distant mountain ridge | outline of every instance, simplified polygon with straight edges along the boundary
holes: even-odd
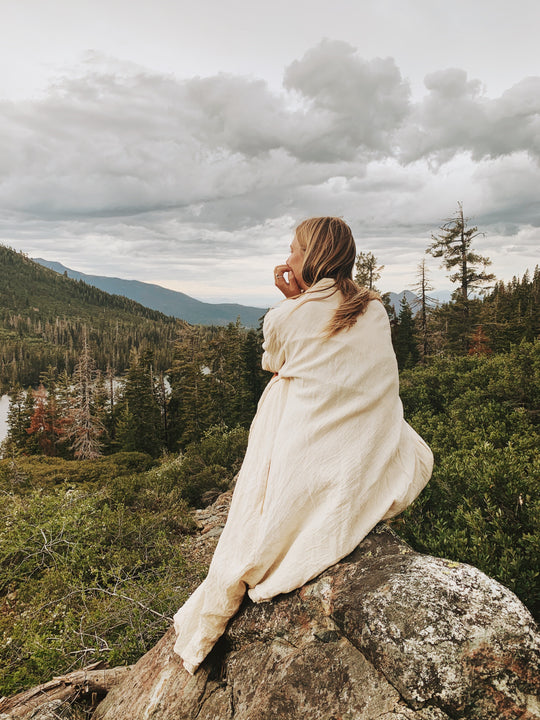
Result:
[[[79,359],[82,348],[89,344],[96,367],[104,373],[109,366],[117,374],[121,374],[130,365],[133,350],[140,351],[150,348],[154,354],[154,365],[158,373],[167,371],[173,360],[174,344],[188,329],[188,323],[145,306],[124,296],[110,294],[81,280],[76,280],[33,261],[24,254],[0,244],[0,392],[17,384],[37,387],[42,373],[50,367],[61,373],[65,370],[71,375]]]
[[[404,290],[399,293],[389,292],[388,295],[392,306],[396,315],[399,315],[401,300],[405,297],[414,315],[418,312],[420,307],[420,300],[411,290]],[[429,295],[432,300],[429,304],[431,307],[449,302],[451,298],[452,292],[448,290],[439,290],[441,291],[430,292]]]
[[[416,305],[418,301],[417,297],[414,293],[409,290],[404,290],[399,293],[389,292],[388,294],[390,302],[397,316],[400,311],[400,305],[403,298],[405,298],[412,310],[413,314],[415,313],[417,309]]]
[[[182,319],[192,324],[213,325],[225,325],[240,318],[241,323],[247,327],[258,327],[261,318],[268,309],[232,303],[221,303],[217,304],[200,301],[184,293],[168,289],[158,285],[135,280],[130,280],[107,276],[90,275],[69,268],[60,263],[39,258],[33,258],[34,261],[60,274],[66,274],[70,278],[84,282],[108,293],[126,297],[147,307],[161,312],[166,315]],[[415,294],[409,290],[404,290],[398,293],[389,292],[390,303],[398,316],[402,298],[405,297],[414,314],[418,308],[418,300]],[[447,302],[450,298],[450,290],[431,294],[441,302]]]
[[[166,315],[182,319],[192,324],[215,325],[226,325],[231,322],[235,323],[239,316],[241,324],[247,327],[258,327],[261,317],[266,313],[266,308],[261,308],[232,303],[222,303],[216,304],[199,301],[181,292],[170,290],[157,285],[136,280],[128,280],[114,277],[91,275],[80,272],[67,267],[58,262],[50,261],[40,258],[33,258],[34,261],[60,274],[65,274],[70,278],[82,281],[101,290],[111,294],[124,296],[154,310],[161,312]]]

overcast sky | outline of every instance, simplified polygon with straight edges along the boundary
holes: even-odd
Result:
[[[540,262],[540,2],[534,0],[357,0],[192,0],[0,0],[0,242],[81,271],[154,282],[205,300],[226,300],[264,306],[280,299],[272,283],[272,267],[286,258],[294,227],[306,216],[340,215],[351,225],[360,250],[371,250],[385,267],[380,288],[397,291],[410,287],[432,233],[463,204],[464,212],[486,234],[477,241],[477,250],[491,257],[496,276],[507,280]],[[451,287],[437,260],[427,257],[435,286],[440,289]]]

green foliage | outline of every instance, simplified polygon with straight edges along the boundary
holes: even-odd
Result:
[[[360,252],[357,257],[355,265],[355,281],[358,285],[367,287],[370,289],[376,290],[375,283],[381,278],[381,272],[384,268],[384,265],[378,265],[377,259],[372,252],[368,251],[369,252]]]
[[[207,430],[215,425],[225,424],[230,427],[238,425],[246,428],[250,425],[262,390],[270,375],[261,370],[262,340],[261,333],[253,330],[246,331],[236,323],[223,328],[195,328],[183,334],[175,346],[174,360],[169,372],[171,395],[169,406],[169,449],[186,448],[190,443],[199,441]]]
[[[38,384],[41,371],[49,365],[72,374],[85,338],[94,349],[94,357],[98,368],[104,371],[110,364],[118,373],[128,367],[131,349],[155,348],[155,367],[162,371],[170,364],[172,343],[186,325],[183,321],[168,317],[121,296],[110,295],[84,283],[59,274],[34,262],[22,254],[0,245],[0,390],[6,390],[17,383],[25,386]]]
[[[428,250],[434,257],[442,259],[442,263],[447,270],[457,269],[454,273],[449,276],[451,281],[459,283],[459,289],[457,293],[464,306],[465,311],[470,292],[494,280],[496,276],[485,272],[485,268],[492,263],[489,259],[472,251],[472,241],[481,234],[476,226],[468,227],[468,218],[464,218],[462,204],[458,202],[458,210],[453,218],[446,221],[440,228],[440,234],[436,236],[432,235],[432,243]]]
[[[489,340],[490,348],[494,351],[506,350],[512,345],[524,340],[531,342],[540,336],[540,267],[536,266],[531,280],[527,271],[521,279],[515,278],[506,285],[502,282],[498,283],[490,294],[484,300],[477,322],[481,324]]]
[[[18,385],[13,389],[8,420],[8,437],[2,448],[4,455],[29,454],[88,459],[116,451],[143,451],[156,458],[163,452],[184,449],[191,443],[199,441],[213,425],[249,427],[268,374],[261,370],[261,332],[243,329],[237,322],[224,328],[191,328],[176,342],[173,365],[170,370],[170,393],[163,373],[157,374],[152,350],[132,351],[130,363],[120,388],[116,388],[113,375],[109,368],[106,378],[94,369],[93,358],[85,339],[73,377],[64,372],[59,376],[56,368],[50,367],[39,375],[43,383],[37,390],[28,389],[25,394]],[[206,485],[212,482],[206,468]]]
[[[153,481],[156,487],[162,488],[164,492],[176,492],[192,506],[199,507],[203,502],[203,496],[207,491],[216,490],[224,491],[229,487],[239,469],[246,449],[248,433],[244,428],[238,427],[230,430],[223,426],[216,426],[209,429],[200,441],[189,444],[182,455],[164,459],[160,467],[153,471]]]
[[[49,457],[22,457],[0,461],[0,492],[3,498],[4,522],[0,537],[0,646],[0,694],[8,695],[98,659],[106,659],[111,666],[134,662],[161,637],[176,610],[202,578],[204,568],[186,563],[183,550],[187,535],[195,530],[186,500],[199,503],[206,490],[227,490],[239,467],[247,441],[246,429],[218,427],[210,429],[199,442],[190,445],[183,456],[165,456],[159,464],[144,453],[120,453],[95,460],[73,461]]]
[[[401,377],[401,393],[407,418],[431,447],[436,458],[432,479],[411,509],[395,521],[398,532],[420,550],[475,565],[513,590],[536,615],[540,610],[540,343],[520,343],[505,355],[438,359],[428,366],[404,371]]]
[[[417,345],[416,336],[415,325],[411,308],[405,297],[403,297],[400,303],[400,311],[396,322],[393,327],[392,339],[398,365],[400,369],[414,366],[419,361],[419,350]]]
[[[117,430],[117,445],[123,449],[129,451],[141,450],[155,456],[160,454],[164,446],[164,430],[156,380],[154,372],[154,360],[153,353],[148,350],[141,354],[133,352],[131,362],[127,372],[120,405],[120,420]]]
[[[49,491],[55,486],[68,482],[75,485],[90,483],[105,485],[109,483],[115,478],[136,473],[144,473],[158,462],[145,453],[135,452],[120,452],[113,455],[94,460],[72,461],[60,458],[40,456],[30,457],[22,455],[0,461],[0,493],[23,495],[27,493],[42,490]]]

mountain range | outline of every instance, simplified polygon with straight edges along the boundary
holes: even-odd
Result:
[[[126,297],[147,307],[194,324],[213,325],[225,325],[240,318],[240,322],[247,327],[257,327],[267,309],[232,303],[208,303],[197,300],[184,293],[168,289],[158,285],[135,280],[129,280],[113,277],[86,274],[67,267],[60,263],[34,257],[34,261],[67,277],[84,282],[108,293]],[[414,311],[417,298],[411,291],[405,290],[399,293],[389,292],[390,303],[398,315],[401,301],[404,296]]]
[[[226,325],[240,318],[241,324],[247,327],[257,327],[267,309],[232,303],[206,303],[195,299],[181,292],[174,291],[157,285],[135,280],[129,280],[113,277],[86,274],[67,267],[58,262],[50,261],[39,258],[33,258],[34,261],[58,273],[73,279],[79,280],[110,294],[123,296],[135,301],[151,309],[156,310],[166,315],[182,319],[192,324],[215,325]]]

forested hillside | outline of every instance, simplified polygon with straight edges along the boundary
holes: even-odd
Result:
[[[193,423],[185,425],[179,439],[184,449],[155,459],[143,453],[117,453],[93,460],[73,461],[15,451],[0,463],[0,490],[4,499],[4,529],[0,534],[0,596],[4,610],[0,624],[0,693],[9,694],[100,658],[113,665],[133,662],[155,643],[169,625],[169,619],[186,597],[187,588],[200,571],[185,552],[192,526],[188,512],[229,486],[242,460],[247,438],[245,427],[206,426],[215,419],[232,420],[239,407],[252,412],[248,395],[238,396],[235,411],[234,394],[212,396],[212,382],[206,387],[189,378],[194,369],[182,354],[175,369],[191,389],[189,400]],[[394,523],[395,529],[418,550],[475,565],[513,589],[534,614],[540,615],[540,342],[517,344],[510,353],[442,358],[429,365],[416,367],[402,373],[402,392],[406,417],[430,444],[435,456],[434,476],[415,504]],[[139,425],[138,434],[130,433],[132,442],[146,442],[152,427]],[[175,386],[176,403],[182,398],[182,386]]]
[[[190,327],[36,266],[21,255],[2,248],[3,265],[1,344],[4,385],[11,385],[9,432],[0,462],[0,491],[4,500],[5,525],[0,533],[0,638],[0,693],[10,693],[101,658],[114,665],[133,662],[157,640],[201,570],[189,555],[190,509],[202,506],[230,486],[243,458],[248,429],[269,374],[261,371],[261,331],[230,324],[226,327]],[[401,392],[406,418],[431,446],[436,460],[432,479],[415,504],[392,524],[417,550],[473,564],[511,588],[536,616],[540,609],[540,270],[506,283],[495,283],[482,299],[458,288],[451,302],[439,307],[429,303],[425,292],[416,292],[424,302],[413,309],[404,299],[397,317],[389,307],[393,340],[401,372]]]
[[[164,370],[172,359],[172,343],[187,325],[179,320],[161,314],[126,298],[110,295],[86,284],[55,273],[7,247],[0,246],[0,390],[5,391],[17,382],[24,386],[38,384],[40,373],[50,365],[72,374],[86,337],[93,349],[93,354],[97,367],[105,371],[108,366],[117,374],[123,371],[129,366],[131,349],[153,348],[155,367]]]
[[[509,282],[498,282],[482,297],[472,297],[464,301],[460,293],[455,293],[453,301],[439,305],[427,302],[423,305],[420,300],[412,308],[407,301],[402,301],[400,311],[392,320],[393,340],[400,368],[413,367],[418,363],[431,362],[433,358],[467,354],[487,355],[509,351],[513,345],[522,341],[533,342],[540,337],[540,269],[537,265],[532,275],[527,270],[521,279],[516,277]]]
[[[84,282],[105,292],[130,298],[145,306],[159,311],[169,316],[180,318],[192,324],[217,325],[226,325],[230,322],[235,322],[239,316],[242,324],[248,327],[257,327],[261,317],[266,311],[262,308],[243,305],[235,303],[210,303],[200,301],[181,292],[175,291],[150,283],[105,276],[88,275],[66,267],[59,263],[36,258],[36,262],[59,273]]]

